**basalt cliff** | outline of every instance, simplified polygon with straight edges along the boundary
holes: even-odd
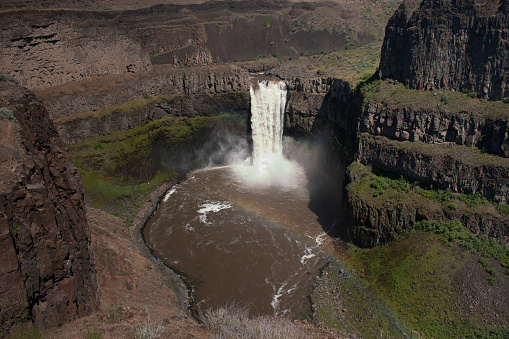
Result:
[[[417,1],[413,0],[404,2],[387,25],[380,63],[380,75],[382,79],[395,79],[414,89],[425,90],[442,89],[476,93],[477,97],[493,100],[501,100],[509,96],[507,80],[507,66],[509,62],[507,33],[508,27],[508,6],[506,1],[494,0],[483,2],[473,0],[459,1]]]
[[[346,181],[336,192],[340,197],[332,208],[341,210],[341,222],[336,222],[335,234],[365,249],[387,244],[423,222],[438,223],[458,222],[473,235],[490,237],[505,245],[509,244],[509,110],[507,103],[507,13],[506,1],[413,1],[404,1],[387,24],[379,62],[376,30],[369,29],[376,6],[367,11],[337,3],[310,3],[219,1],[193,5],[163,5],[127,10],[89,10],[7,11],[0,13],[0,22],[9,27],[0,38],[0,72],[4,74],[0,83],[1,170],[2,176],[1,254],[6,264],[0,272],[0,296],[3,330],[24,318],[53,327],[97,309],[98,301],[95,261],[91,248],[81,178],[66,152],[67,146],[82,174],[89,204],[123,217],[137,206],[128,194],[143,196],[144,188],[161,182],[157,179],[171,171],[188,171],[182,160],[198,158],[193,152],[200,147],[207,154],[232,147],[237,141],[230,134],[249,140],[249,86],[255,72],[283,79],[289,88],[285,114],[285,134],[327,147],[331,162],[339,163],[329,174]],[[490,326],[507,327],[509,316],[501,298],[491,310]],[[341,17],[341,24],[322,26],[332,16]],[[496,276],[506,290],[506,276]],[[11,76],[34,93],[10,81]],[[131,215],[123,219],[129,225]]]
[[[0,100],[2,108],[0,145],[1,159],[0,221],[2,266],[0,270],[0,295],[1,323],[0,332],[4,334],[13,325],[25,319],[32,319],[43,328],[56,326],[92,312],[98,307],[97,281],[95,264],[85,212],[83,189],[80,175],[66,152],[66,147],[53,125],[44,106],[31,92],[9,81],[0,82]]]

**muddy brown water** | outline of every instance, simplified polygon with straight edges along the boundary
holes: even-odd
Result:
[[[170,190],[155,213],[144,229],[144,239],[155,255],[171,267],[184,273],[193,286],[194,312],[227,305],[233,303],[248,308],[251,314],[274,315],[296,319],[310,312],[309,292],[327,257],[333,252],[330,236],[326,235],[313,212],[309,208],[309,195],[306,176],[299,171],[296,185],[289,187],[274,185],[247,185],[236,173],[233,167],[221,167],[200,170],[190,173],[188,179]]]

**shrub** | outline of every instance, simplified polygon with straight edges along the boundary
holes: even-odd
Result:
[[[471,98],[475,98],[477,97],[477,93],[475,92],[468,92],[467,95]]]
[[[150,317],[146,322],[137,326],[135,332],[135,338],[138,339],[151,339],[158,338],[162,337],[165,333],[166,329],[163,325],[157,325],[151,322]]]
[[[449,202],[454,197],[454,193],[450,190],[448,189],[446,190],[421,190],[417,191],[424,197],[441,203]]]
[[[85,331],[84,336],[85,339],[101,339],[102,337],[102,335],[100,331],[96,325],[94,325],[90,327],[88,326]]]
[[[463,202],[468,206],[470,207],[474,207],[481,204],[488,204],[489,202],[488,200],[480,196],[471,194],[462,194],[460,195],[459,195],[458,199]]]
[[[441,99],[441,100],[444,104],[448,104],[449,103],[449,99],[447,95],[446,94],[442,94]]]
[[[1,107],[0,110],[0,118],[4,118],[10,121],[16,122],[17,120],[14,115],[12,111],[6,107]]]
[[[230,305],[225,307],[207,311],[199,317],[208,328],[216,330],[215,338],[267,338],[282,339],[305,338],[301,330],[290,321],[285,319],[266,317],[249,318],[247,310],[236,305]]]
[[[504,216],[509,216],[509,204],[505,203],[501,203],[496,206],[496,207],[499,213]]]
[[[450,208],[452,210],[456,210],[457,208],[457,204],[455,203],[450,203],[448,204],[448,208]]]

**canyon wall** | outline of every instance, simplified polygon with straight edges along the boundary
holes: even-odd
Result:
[[[167,65],[157,65],[149,72],[143,73],[95,77],[71,84],[56,87],[43,91],[37,92],[37,97],[43,101],[49,112],[52,119],[56,119],[82,112],[91,111],[96,111],[105,106],[115,105],[127,102],[133,99],[150,96],[171,95],[215,94],[233,91],[249,91],[250,74],[238,66],[229,64],[224,65],[198,66],[187,68],[177,68]]]
[[[492,100],[501,100],[509,96],[508,78],[509,53],[508,24],[509,20],[506,0],[491,0],[487,1],[467,0],[454,1],[450,0],[439,1],[435,0],[426,0],[421,3],[415,0],[410,0],[403,3],[388,23],[383,44],[379,70],[382,79],[388,78],[398,80],[410,88],[422,90],[445,89],[466,92],[475,92],[479,97]]]
[[[73,81],[77,81],[96,75],[129,73],[149,70],[151,66],[149,54],[143,50],[140,40],[129,34],[126,28],[118,24],[116,16],[109,14],[99,14],[91,12],[74,12],[54,11],[45,12],[35,11],[21,12],[13,11],[1,13],[0,18],[0,24],[11,29],[5,29],[0,37],[0,72],[13,77],[21,84],[33,90],[42,90],[57,85]]]
[[[440,97],[437,97],[433,105],[425,105],[423,100],[416,105],[403,105],[393,100],[372,100],[362,107],[359,122],[359,131],[382,136],[395,140],[442,144],[451,143],[459,145],[474,146],[487,152],[507,158],[509,154],[509,122],[503,114],[492,114],[497,108],[490,104],[474,101],[464,97],[463,106],[459,111],[454,112],[454,108],[444,104],[440,105]],[[466,106],[470,103],[476,106],[471,108]],[[500,108],[505,109],[502,104]]]
[[[0,82],[0,104],[3,113],[0,119],[0,175],[2,179],[0,186],[0,256],[2,263],[0,270],[0,307],[1,311],[0,332],[4,333],[13,325],[22,321],[33,320],[42,328],[60,325],[77,317],[89,314],[98,307],[98,296],[95,264],[85,212],[84,198],[81,177],[66,152],[66,148],[49,118],[46,110],[33,94],[11,82]]]

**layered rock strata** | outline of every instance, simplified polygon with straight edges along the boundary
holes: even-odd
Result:
[[[219,93],[214,95],[201,94],[187,95],[173,95],[130,101],[134,107],[130,107],[129,102],[125,105],[121,105],[114,108],[85,113],[54,120],[57,129],[60,135],[66,143],[78,142],[93,136],[106,135],[113,132],[125,130],[144,125],[150,122],[167,116],[176,117],[186,117],[209,116],[225,113],[235,113],[249,115],[249,93],[244,91]]]
[[[419,193],[419,189],[413,189],[406,191],[386,190],[380,195],[374,194],[375,189],[369,183],[363,183],[372,172],[369,166],[363,167],[357,164],[349,166],[348,177],[350,183],[345,190],[347,196],[344,200],[344,215],[351,225],[343,229],[343,236],[361,247],[372,247],[392,241],[397,235],[410,228],[417,222],[425,220],[442,221],[458,220],[471,232],[477,235],[481,234],[498,240],[505,244],[509,244],[509,218],[500,214],[492,204],[481,204],[470,207],[463,202],[456,199],[443,203],[426,198]]]
[[[411,91],[399,85],[391,85],[385,82],[382,86],[382,93],[376,96],[363,105],[359,117],[359,131],[381,136],[400,141],[418,141],[433,144],[451,143],[479,148],[486,152],[504,157],[509,157],[509,106],[502,103],[483,102],[458,93],[446,92],[438,93]]]
[[[151,68],[149,53],[143,50],[141,41],[124,27],[118,24],[117,17],[110,14],[99,14],[92,12],[42,12],[38,11],[28,12],[21,12],[13,11],[0,14],[0,24],[11,29],[5,29],[0,39],[0,72],[12,76],[21,84],[33,90],[42,90],[57,85],[73,81],[78,81],[92,76],[108,74],[118,74],[143,71]]]
[[[85,212],[84,198],[81,177],[65,151],[65,146],[48,116],[46,109],[30,92],[10,82],[0,82],[0,102],[3,112],[13,112],[12,121],[0,118],[0,175],[2,179],[0,187],[0,256],[2,263],[0,270],[0,286],[1,332],[16,323],[30,318],[43,327],[55,326],[87,314],[98,307],[98,296],[95,264]]]
[[[397,80],[414,89],[422,90],[445,89],[467,92],[474,92],[480,97],[492,100],[500,100],[509,96],[508,70],[509,62],[509,41],[507,37],[509,30],[509,20],[506,0],[477,1],[477,0],[446,1],[424,0],[419,6],[419,1],[411,0],[403,3],[388,23],[383,44],[380,65],[380,74],[382,79],[389,78]]]
[[[82,112],[98,110],[105,106],[124,103],[133,99],[154,96],[175,94],[179,95],[208,94],[214,94],[235,91],[249,91],[250,74],[239,67],[231,65],[198,66],[190,68],[176,68],[166,65],[155,65],[151,72],[122,75],[111,75],[91,78],[77,83],[68,84],[43,91],[37,92],[37,96],[43,101],[49,112],[52,119],[56,119]]]
[[[357,161],[362,164],[369,164],[378,169],[403,175],[408,179],[417,181],[430,188],[449,189],[455,192],[461,192],[471,194],[477,194],[497,202],[509,202],[509,159],[504,159],[461,146],[446,145],[438,146],[414,142],[401,142],[390,140],[384,137],[362,134],[359,141],[359,147],[357,155]]]

